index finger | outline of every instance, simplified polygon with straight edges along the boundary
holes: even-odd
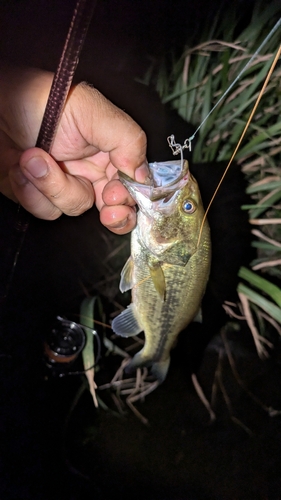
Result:
[[[109,153],[110,159],[113,165],[119,170],[131,177],[143,182],[148,173],[146,155],[146,144],[147,144],[145,132],[141,128],[133,119],[103,96],[100,92],[84,83],[81,83],[72,90],[71,96],[65,109],[64,118],[67,119],[68,111],[70,112],[73,122],[88,145],[92,145],[99,150],[105,152]],[[139,169],[138,173],[135,172]]]

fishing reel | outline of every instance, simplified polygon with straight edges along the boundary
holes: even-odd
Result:
[[[79,355],[81,354],[86,344],[86,335],[82,325],[59,316],[57,316],[54,326],[48,334],[44,343],[44,360],[49,373],[54,376],[62,377],[66,375],[77,374],[83,373],[83,365]],[[93,329],[93,334],[97,335],[97,333]]]

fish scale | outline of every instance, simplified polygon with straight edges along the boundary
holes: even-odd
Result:
[[[164,362],[169,356],[169,352],[176,340],[178,333],[190,323],[196,315],[200,306],[198,302],[198,295],[202,297],[206,285],[205,281],[206,268],[209,268],[208,256],[209,250],[203,244],[200,250],[191,258],[185,267],[163,265],[163,268],[167,289],[165,302],[160,299],[150,278],[146,279],[149,274],[149,270],[144,258],[140,259],[140,255],[144,256],[144,249],[133,234],[132,239],[132,248],[139,245],[138,265],[135,266],[135,273],[134,282],[141,284],[132,289],[132,301],[138,305],[135,313],[139,323],[143,326],[146,337],[145,345],[140,354],[131,364],[132,368],[141,361],[145,364],[149,360],[155,362],[161,358]]]

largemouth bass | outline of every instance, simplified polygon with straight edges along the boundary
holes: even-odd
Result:
[[[120,179],[127,188],[139,206],[137,225],[131,235],[131,255],[121,272],[120,291],[132,290],[132,303],[118,316],[112,322],[113,331],[118,335],[125,337],[136,335],[143,331],[145,335],[145,344],[141,351],[136,354],[125,369],[130,372],[139,367],[151,367],[151,372],[160,383],[165,379],[170,361],[170,352],[179,334],[196,316],[200,309],[201,301],[204,294],[210,270],[211,248],[209,227],[206,219],[202,227],[204,210],[197,182],[190,173],[187,161],[173,161],[150,164],[151,181],[149,185],[140,184],[120,172]]]

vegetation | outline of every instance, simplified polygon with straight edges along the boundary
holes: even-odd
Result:
[[[251,263],[252,271],[241,268],[239,276],[242,280],[238,287],[242,317],[247,320],[256,342],[257,349],[260,355],[267,355],[263,345],[269,343],[265,337],[269,322],[281,335],[281,290],[278,282],[281,275],[281,121],[281,66],[280,61],[276,66],[240,147],[235,157],[248,181],[248,192],[252,198],[252,204],[241,207],[248,212],[254,238],[253,245],[257,250],[257,258]],[[280,17],[281,13],[280,1],[271,1],[266,8],[263,2],[257,2],[248,26],[241,28],[241,14],[230,7],[228,11],[220,12],[212,27],[203,35],[201,43],[194,47],[186,49],[179,60],[164,59],[149,72],[148,80],[153,81],[164,103],[169,103],[186,120],[197,128],[201,123],[251,58]],[[198,132],[193,151],[193,162],[225,161],[229,160],[241,135],[280,45],[281,25],[275,32],[249,65],[240,78],[206,120]]]

